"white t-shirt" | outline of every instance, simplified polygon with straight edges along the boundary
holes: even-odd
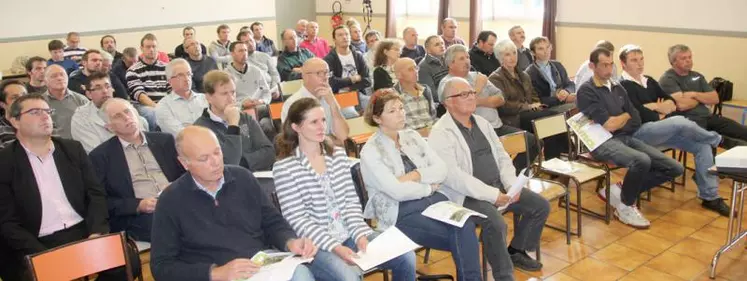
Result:
[[[349,51],[347,55],[342,55],[338,53],[338,56],[340,60],[342,67],[342,77],[340,78],[345,78],[357,75],[357,69],[352,51]]]

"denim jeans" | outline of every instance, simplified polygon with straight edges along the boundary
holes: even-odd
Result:
[[[507,227],[501,212],[497,210],[493,203],[466,197],[464,203],[465,207],[487,216],[487,218],[476,218],[477,223],[482,225],[483,249],[492,268],[494,280],[499,281],[509,281],[514,280],[513,265],[508,252],[506,243],[507,233]],[[548,201],[538,194],[528,189],[523,189],[519,201],[510,205],[505,211],[514,213],[514,237],[511,243],[511,247],[520,250],[536,251],[542,232],[550,211],[550,206]]]
[[[677,161],[666,155],[657,149],[647,144],[642,141],[627,135],[617,135],[604,143],[593,151],[591,153],[594,158],[601,161],[611,162],[618,166],[624,167],[628,169],[623,182],[621,198],[623,203],[628,206],[634,205],[641,192],[648,190],[665,182],[669,181],[673,178],[679,176],[684,172],[684,168]]]
[[[695,160],[695,179],[698,189],[698,198],[705,200],[713,200],[719,198],[718,189],[718,177],[708,173],[708,169],[714,165],[713,150],[721,141],[721,137],[718,133],[706,130],[702,128],[695,123],[684,117],[680,116],[674,116],[655,122],[650,122],[643,124],[633,136],[651,146],[659,148],[663,147],[668,148],[674,148],[686,151],[694,154]]]
[[[349,265],[333,252],[320,250],[315,257],[312,263],[312,269],[317,280],[341,281],[359,281],[363,279],[363,271],[355,265]],[[408,281],[416,279],[416,260],[414,252],[410,251],[384,263],[378,267],[384,269],[392,270],[393,281]],[[355,252],[359,251],[354,240],[350,238],[343,242],[342,244]],[[373,241],[378,233],[368,236],[369,241]]]
[[[308,265],[302,264],[297,266],[292,277],[290,281],[313,281],[315,280],[315,276],[313,275],[311,270],[309,269]]]
[[[427,207],[435,203],[449,200],[446,196],[439,192],[427,197],[415,200],[400,202],[396,227],[416,243],[426,247],[446,251],[450,251],[456,267],[458,281],[468,281],[481,280],[481,273],[479,251],[479,243],[475,231],[475,223],[474,218],[470,218],[462,228],[457,227],[426,217],[421,214]]]
[[[156,115],[155,111],[155,107],[151,107],[147,106],[137,103],[133,103],[133,105],[138,112],[139,115],[145,118],[148,123],[149,127],[148,130],[151,131],[155,131],[158,127]]]

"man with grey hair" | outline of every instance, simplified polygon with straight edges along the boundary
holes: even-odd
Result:
[[[578,70],[575,75],[574,84],[578,87],[593,77],[593,71],[589,66],[591,61],[587,60],[581,64]],[[600,40],[595,44],[594,49],[599,48],[603,48],[607,50],[611,53],[614,53],[615,48],[613,44],[609,41],[605,40]],[[613,64],[611,79],[616,82],[619,78],[617,71],[617,67]]]
[[[425,57],[426,53],[425,48],[421,45],[418,44],[418,33],[416,29],[411,26],[407,26],[403,31],[403,35],[404,45],[401,52],[401,57],[408,57],[414,60],[417,64]]]
[[[497,135],[501,136],[521,131],[521,129],[504,125],[499,115],[498,108],[504,105],[505,101],[502,91],[494,85],[488,81],[488,77],[483,74],[474,71],[470,71],[471,67],[471,62],[467,47],[463,45],[456,44],[448,48],[445,53],[445,62],[448,68],[448,73],[440,82],[437,92],[440,100],[444,102],[444,97],[445,83],[453,77],[457,77],[465,79],[475,91],[476,108],[473,113],[482,117],[488,121]],[[527,148],[532,162],[536,156],[538,151],[534,137],[531,133],[527,133],[530,145],[531,146]],[[526,158],[523,154],[516,156],[514,163],[515,167],[519,170],[527,167]]]
[[[114,97],[120,97],[118,98],[128,99],[129,97],[126,86],[118,79],[116,75],[113,71],[113,64],[115,60],[114,56],[107,52],[101,52],[102,62],[101,67],[101,71],[108,74],[111,82],[112,87],[114,90]],[[115,61],[118,62],[122,60],[120,55],[120,58]]]
[[[678,44],[668,48],[668,58],[672,67],[663,74],[659,80],[662,89],[674,99],[679,113],[698,124],[702,128],[720,133],[725,139],[724,145],[728,148],[747,145],[747,127],[738,123],[734,120],[717,115],[712,115],[707,106],[719,103],[719,95],[709,84],[704,75],[692,70],[693,66],[692,53],[689,46]]]
[[[517,70],[523,71],[530,65],[534,62],[534,58],[530,50],[523,45],[525,41],[526,37],[524,29],[521,26],[517,25],[510,28],[508,32],[509,37],[515,45],[517,49],[518,57],[517,66]]]
[[[155,109],[156,118],[162,131],[175,136],[185,127],[192,124],[201,116],[204,109],[208,107],[208,103],[204,95],[193,90],[192,83],[194,81],[190,63],[183,58],[178,58],[171,61],[166,67],[166,77],[171,87],[172,91],[158,102]],[[194,40],[187,46],[187,52],[194,51]],[[213,58],[202,56],[205,60]]]
[[[419,64],[418,79],[419,83],[428,86],[432,91],[436,91],[440,82],[448,73],[448,67],[444,62],[444,57],[445,51],[444,42],[440,35],[431,35],[425,41],[426,55]],[[445,111],[441,105],[439,110],[437,106],[437,116],[441,116]],[[435,96],[435,103],[438,104],[439,102],[438,96]]]
[[[448,77],[443,84],[443,90],[440,94],[447,111],[434,125],[429,136],[429,144],[450,167],[445,184],[456,193],[449,196],[453,201],[487,216],[485,219],[478,218],[478,223],[482,224],[484,249],[495,280],[514,280],[513,267],[528,271],[539,271],[542,267],[541,263],[528,256],[527,251],[534,251],[538,248],[542,231],[550,211],[550,204],[541,196],[528,189],[524,189],[512,199],[505,191],[516,182],[516,170],[489,121],[475,113],[478,97],[470,82],[461,77]],[[508,212],[513,212],[518,220],[514,221],[514,238],[508,247],[506,244],[507,226],[502,216],[503,208]]]
[[[308,24],[309,23],[308,20],[304,19],[299,19],[296,24],[295,31],[297,38],[302,40],[305,39],[306,35],[306,27]]]
[[[457,31],[458,25],[457,21],[453,18],[445,18],[441,24],[441,37],[444,42],[446,48],[454,44],[466,45],[462,39],[457,36]]]
[[[46,92],[42,94],[51,109],[56,112],[52,116],[54,128],[53,134],[67,139],[71,139],[71,123],[72,117],[78,107],[85,105],[89,102],[87,98],[79,93],[68,89],[68,77],[65,69],[58,65],[49,65],[45,72],[45,83],[48,88]]]
[[[191,84],[192,90],[199,92],[203,91],[202,83],[204,74],[212,70],[218,69],[217,63],[214,58],[203,54],[200,42],[192,37],[189,37],[184,39],[182,46],[187,54],[185,58],[191,69],[191,76],[192,82]],[[166,78],[169,79],[168,73]]]

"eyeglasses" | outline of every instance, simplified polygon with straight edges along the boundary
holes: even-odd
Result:
[[[172,76],[172,78],[176,78],[191,79],[193,75],[191,74],[193,73],[180,73]]]
[[[319,77],[323,77],[327,78],[331,77],[331,72],[330,74],[329,70],[322,70],[324,71],[310,72],[306,72],[303,74],[310,75],[315,75]]]
[[[45,114],[50,116],[54,114],[55,110],[50,108],[32,108],[18,114],[16,117],[19,117],[25,114],[28,114],[34,116],[39,117]]]
[[[446,98],[446,99],[451,98],[456,98],[465,99],[471,96],[475,96],[477,93],[477,92],[473,90],[468,90],[470,91],[464,91],[457,94],[452,95]]]

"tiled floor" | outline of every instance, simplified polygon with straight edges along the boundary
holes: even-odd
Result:
[[[700,208],[700,202],[696,197],[696,186],[692,180],[688,178],[686,187],[677,186],[674,193],[664,189],[653,190],[651,202],[643,201],[642,210],[653,225],[647,230],[635,230],[614,220],[608,225],[602,221],[585,216],[582,218],[583,236],[579,238],[573,235],[571,245],[567,245],[563,233],[545,227],[541,243],[543,270],[539,272],[525,272],[515,269],[516,280],[593,281],[616,280],[639,281],[654,281],[709,280],[708,271],[710,260],[726,239],[727,219]],[[747,252],[743,241],[720,259],[716,281],[747,281]],[[433,251],[428,265],[422,263],[422,251],[419,255],[418,269],[424,273],[456,275],[451,256],[446,252]],[[593,185],[582,186],[582,205],[601,212],[604,206],[593,192]],[[558,225],[565,225],[564,211],[552,203],[554,210],[549,220]],[[721,179],[720,192],[723,198],[730,198],[731,180]],[[623,177],[624,170],[613,171],[613,183]],[[366,277],[365,281],[379,281],[383,279],[380,274]],[[153,280],[147,268],[145,274],[146,280]],[[511,215],[506,215],[507,223],[511,228]],[[573,212],[572,225],[575,230],[576,218]],[[509,230],[509,240],[514,231]],[[747,217],[743,223],[747,228]],[[693,172],[688,171],[689,178]]]

